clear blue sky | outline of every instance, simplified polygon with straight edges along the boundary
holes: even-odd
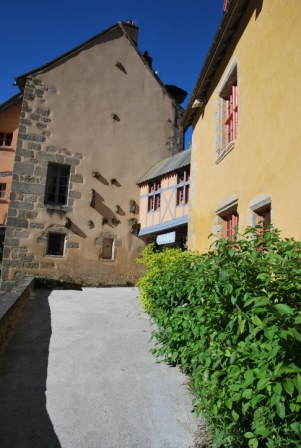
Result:
[[[14,78],[40,66],[68,51],[119,21],[132,20],[139,28],[139,36],[138,47],[143,53],[146,49],[153,58],[153,68],[158,74],[163,83],[177,85],[188,92],[188,97],[181,106],[185,106],[192,91],[205,58],[222,17],[223,0],[154,0],[150,1],[136,0],[113,0],[105,2],[101,0],[53,0],[48,2],[35,0],[26,3],[22,0],[12,0],[3,4],[2,15],[1,34],[0,46],[2,65],[0,77],[0,104],[19,92],[18,87],[13,87]]]

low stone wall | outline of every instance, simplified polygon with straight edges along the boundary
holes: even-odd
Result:
[[[13,283],[10,290],[0,291],[0,348],[4,343],[7,339],[10,332],[13,328],[19,316],[23,310],[32,291],[34,287],[34,277],[26,277],[19,281],[11,282]]]

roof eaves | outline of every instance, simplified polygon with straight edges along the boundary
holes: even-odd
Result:
[[[22,93],[19,92],[19,93],[10,98],[6,101],[4,103],[0,104],[0,112],[2,112],[8,108],[22,101]]]
[[[139,185],[162,176],[178,170],[186,166],[189,166],[191,162],[191,149],[186,150],[182,151],[171,157],[159,161],[152,166],[136,183]]]
[[[232,0],[224,13],[223,17],[214,38],[201,70],[194,88],[185,110],[181,123],[185,130],[191,125],[197,110],[192,107],[195,100],[205,97],[206,92],[215,73],[216,67],[223,56],[228,45],[229,45],[231,37],[234,33],[249,1],[250,0]]]

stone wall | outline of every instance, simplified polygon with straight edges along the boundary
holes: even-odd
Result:
[[[38,216],[39,211],[46,208],[44,202],[47,168],[48,162],[54,162],[71,165],[68,200],[68,206],[62,207],[47,205],[48,212],[62,214],[72,213],[74,202],[82,197],[77,185],[83,183],[83,177],[75,171],[83,158],[82,154],[73,154],[67,149],[47,145],[47,139],[51,134],[51,111],[43,105],[46,101],[45,96],[56,94],[56,88],[42,85],[41,81],[34,77],[29,77],[25,87],[14,166],[12,186],[8,213],[2,265],[2,281],[12,280],[9,276],[9,267],[20,269],[13,279],[17,279],[27,274],[21,270],[23,268],[27,271],[31,269],[55,269],[52,261],[37,261],[34,253],[29,253],[26,242],[30,235],[31,229],[48,229],[47,223],[43,224],[32,222]],[[67,243],[67,248],[77,248],[79,244]],[[46,243],[45,238],[40,238],[38,242],[42,245]],[[62,226],[58,226],[60,231],[69,232]]]

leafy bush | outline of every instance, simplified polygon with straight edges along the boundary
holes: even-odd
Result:
[[[203,412],[212,429],[215,446],[234,447],[301,447],[301,299],[301,243],[291,239],[280,240],[279,231],[271,229],[263,234],[260,227],[250,228],[234,242],[221,238],[206,255],[170,249],[155,253],[153,247],[146,248],[139,262],[148,265],[145,275],[138,282],[143,306],[157,326],[153,334],[156,339],[156,346],[152,351],[156,356],[169,362],[180,364],[183,370],[190,373],[195,397],[194,401],[196,413]]]

